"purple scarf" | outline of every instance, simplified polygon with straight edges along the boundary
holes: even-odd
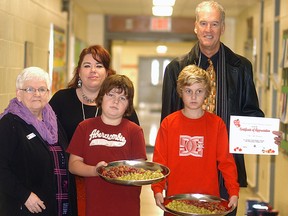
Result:
[[[44,140],[48,142],[50,144],[54,144],[58,142],[58,128],[56,116],[50,105],[48,104],[43,108],[42,113],[43,121],[39,121],[30,111],[30,110],[15,98],[13,98],[10,102],[8,106],[0,116],[0,120],[5,114],[10,113],[14,114],[18,116],[22,119],[28,124],[34,126]]]

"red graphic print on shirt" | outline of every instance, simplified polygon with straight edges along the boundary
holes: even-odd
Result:
[[[185,135],[180,135],[179,146],[179,156],[189,156],[202,157],[203,155],[204,141],[204,137],[202,136],[193,136],[193,137]]]

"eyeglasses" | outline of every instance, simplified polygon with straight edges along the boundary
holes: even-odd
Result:
[[[49,91],[49,89],[45,87],[41,87],[37,89],[36,89],[32,87],[28,87],[24,89],[18,89],[26,92],[29,94],[34,94],[38,91],[40,95],[43,95]]]

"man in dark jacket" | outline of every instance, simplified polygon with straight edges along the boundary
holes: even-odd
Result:
[[[190,64],[195,64],[206,70],[209,66],[208,59],[212,60],[216,73],[216,85],[217,89],[216,100],[216,109],[215,113],[223,119],[226,124],[229,132],[230,115],[250,116],[259,117],[264,117],[264,114],[259,107],[258,99],[253,80],[252,62],[241,56],[236,54],[226,46],[220,42],[220,38],[225,29],[225,13],[223,7],[218,3],[214,1],[202,1],[196,8],[196,19],[194,31],[197,35],[198,41],[188,54],[174,59],[166,68],[163,82],[162,103],[161,121],[168,115],[175,111],[183,108],[183,104],[176,91],[176,81],[181,70],[186,66]],[[234,155],[237,167],[238,175],[238,181],[241,187],[247,187],[247,179],[244,160],[244,156],[240,154]],[[229,198],[227,193],[220,173],[219,175],[221,196],[226,199]],[[281,133],[279,131],[279,139],[277,138],[280,144]],[[228,215],[236,215],[236,209],[235,211]]]

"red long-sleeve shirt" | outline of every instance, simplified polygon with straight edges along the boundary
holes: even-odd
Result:
[[[153,158],[153,161],[165,165],[170,168],[170,174],[166,180],[152,185],[152,189],[155,194],[162,191],[167,188],[167,196],[185,193],[200,193],[219,196],[218,173],[218,169],[221,171],[225,181],[225,185],[230,196],[234,195],[239,196],[239,185],[237,181],[237,171],[233,155],[229,153],[228,136],[226,126],[222,119],[216,115],[207,112],[201,117],[197,119],[190,119],[184,116],[181,110],[173,113],[166,117],[162,122],[157,135]]]

